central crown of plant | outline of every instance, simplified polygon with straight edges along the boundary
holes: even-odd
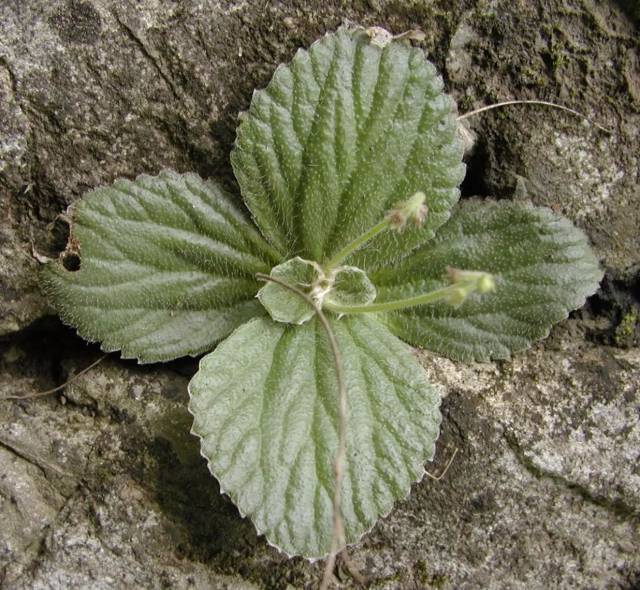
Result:
[[[61,264],[47,264],[42,282],[60,316],[88,340],[100,341],[105,351],[122,350],[122,357],[151,362],[208,352],[190,384],[190,407],[202,452],[221,487],[273,545],[291,554],[319,557],[330,552],[332,540],[333,459],[338,445],[338,390],[329,343],[316,314],[317,306],[325,312],[342,357],[347,394],[346,451],[340,490],[345,542],[354,543],[424,476],[424,462],[432,458],[440,424],[439,397],[406,342],[461,360],[505,359],[543,336],[596,289],[602,273],[583,233],[553,211],[514,203],[470,200],[456,206],[464,170],[455,107],[436,72],[420,50],[385,33],[342,29],[299,51],[288,66],[278,68],[268,88],[255,93],[249,111],[241,121],[231,159],[240,190],[251,216],[215,182],[169,171],[96,189],[74,205],[68,252],[80,256],[80,270],[70,271]],[[259,272],[305,292],[315,307],[279,283],[259,283]]]
[[[487,293],[496,289],[493,279],[489,273],[449,269],[448,276],[453,285],[408,298],[376,304],[372,304],[376,297],[376,289],[364,271],[356,267],[342,265],[343,261],[349,258],[365,244],[386,229],[402,232],[409,221],[420,228],[427,214],[424,193],[416,193],[415,195],[389,212],[383,221],[372,227],[343,248],[324,265],[297,257],[276,266],[271,272],[271,278],[278,281],[269,283],[258,292],[258,298],[274,320],[287,323],[301,324],[312,318],[318,309],[324,308],[338,314],[346,314],[389,311],[422,305],[440,300],[459,305],[473,292]],[[300,295],[299,290],[309,297],[313,306]],[[286,286],[295,286],[298,292],[290,290]]]

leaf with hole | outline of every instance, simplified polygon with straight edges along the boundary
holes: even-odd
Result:
[[[194,174],[181,175],[165,171],[159,177],[141,176],[134,181],[118,180],[112,186],[95,189],[73,207],[70,243],[79,248],[80,268],[76,271],[66,270],[62,265],[48,264],[42,276],[43,287],[63,321],[74,326],[86,340],[101,342],[104,351],[121,350],[123,358],[136,358],[142,362],[161,361],[208,351],[240,324],[264,311],[254,297],[259,285],[255,277],[255,272],[268,272],[279,256],[263,239],[226,192],[213,182],[204,181]]]
[[[439,397],[405,341],[463,361],[506,358],[540,338],[596,290],[602,274],[584,233],[551,211],[508,202],[465,202],[455,207],[464,170],[455,105],[443,92],[442,80],[419,48],[380,30],[341,29],[297,53],[289,65],[279,67],[267,88],[256,93],[239,126],[231,161],[247,208],[213,181],[167,172],[96,189],[73,206],[68,256],[79,255],[79,269],[58,263],[45,266],[42,284],[59,315],[88,340],[100,341],[103,349],[148,362],[207,353],[190,385],[190,408],[204,457],[224,490],[272,544],[292,555],[327,556],[341,539],[333,517],[342,514],[346,542],[355,543],[424,474],[424,462],[432,458],[440,420]],[[346,454],[343,469],[336,474],[341,417],[346,420]],[[339,400],[344,399],[337,375],[345,373],[347,413],[341,416]],[[325,317],[338,345],[337,360],[322,325]],[[333,505],[334,490],[341,491],[342,503]]]

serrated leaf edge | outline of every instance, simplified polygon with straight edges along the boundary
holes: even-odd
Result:
[[[210,179],[201,177],[197,172],[180,173],[170,168],[162,168],[156,175],[145,173],[138,174],[132,179],[119,176],[107,184],[96,186],[66,208],[66,213],[70,220],[69,225],[69,236],[64,250],[60,252],[57,258],[51,260],[38,269],[38,278],[39,288],[45,296],[49,309],[53,310],[64,325],[74,330],[77,335],[90,344],[98,344],[101,351],[108,354],[119,352],[122,360],[135,360],[139,366],[169,361],[187,357],[194,358],[204,353],[215,350],[218,344],[227,338],[230,334],[214,342],[213,347],[207,345],[191,351],[180,357],[176,357],[172,355],[162,355],[142,359],[132,353],[127,352],[127,347],[106,347],[101,339],[93,337],[65,319],[63,312],[58,305],[54,304],[56,291],[51,281],[43,277],[46,273],[54,272],[53,266],[61,266],[64,255],[68,252],[77,253],[74,248],[78,241],[74,233],[73,217],[77,206],[90,194],[101,188],[110,187],[121,181],[135,183],[142,179],[153,179],[167,177],[192,177],[203,183],[207,183]],[[234,206],[230,214],[236,217],[242,217],[251,227],[253,238],[257,237],[272,245],[258,228],[243,198],[238,194],[241,207]],[[224,192],[228,192],[225,187],[221,187]],[[261,308],[259,307],[257,317],[259,317]],[[248,214],[243,213],[243,208]]]
[[[265,532],[260,530],[252,518],[239,507],[233,493],[229,492],[223,488],[218,477],[212,468],[209,460],[203,452],[202,443],[203,438],[191,425],[190,434],[197,437],[200,442],[199,454],[206,462],[208,470],[218,483],[220,488],[220,495],[225,495],[229,497],[242,518],[248,519],[252,524],[258,535],[263,537],[268,545],[284,555],[289,559],[300,556],[310,563],[314,563],[326,559],[330,554],[319,556],[308,556],[289,553],[270,539]],[[424,464],[432,461],[435,456],[436,444],[440,436],[440,426],[442,422],[442,412],[438,411],[437,424],[438,428],[436,437],[433,441],[433,451],[431,457],[426,457],[422,462],[422,471],[409,487],[407,493],[401,498],[395,499],[391,504],[389,510],[379,515],[370,527],[363,531],[357,539],[345,545],[345,547],[353,547],[359,544],[362,539],[371,532],[380,521],[388,517],[396,507],[398,503],[406,501],[411,494],[413,486],[421,482],[427,474]],[[446,394],[446,388],[441,384],[433,384],[429,382],[442,402]],[[192,378],[187,385],[187,390],[189,398],[187,409],[194,419],[195,425],[195,415],[191,410],[191,402],[193,398],[191,390]],[[225,339],[230,338],[248,322],[244,323],[228,335]],[[204,356],[198,363],[198,371],[199,373]],[[409,344],[401,340],[407,346],[411,348]]]
[[[218,344],[228,338],[231,334],[224,337],[214,343],[213,348],[207,345],[199,349],[195,349],[180,357],[176,357],[172,355],[165,355],[146,358],[142,359],[135,355],[127,352],[128,347],[120,347],[116,346],[110,347],[104,345],[103,341],[87,334],[65,318],[59,310],[57,306],[51,303],[52,297],[54,290],[48,280],[42,280],[39,285],[46,297],[50,308],[55,311],[57,316],[64,325],[72,329],[77,335],[88,343],[93,344],[98,344],[101,351],[108,354],[119,352],[121,360],[135,360],[138,365],[147,365],[156,363],[167,362],[186,357],[195,358],[200,355],[215,350]],[[39,270],[39,275],[43,275],[46,272],[51,272],[45,267]],[[260,308],[258,308],[258,314],[254,317],[260,317]]]
[[[494,355],[488,354],[480,356],[472,355],[461,357],[452,356],[436,351],[432,351],[429,347],[411,344],[403,336],[396,334],[392,321],[393,317],[392,313],[378,314],[378,320],[392,333],[398,338],[407,344],[451,360],[455,362],[464,362],[489,363],[495,361],[508,361],[513,359],[515,355],[527,350],[537,343],[548,338],[554,328],[562,322],[568,319],[571,312],[581,309],[589,298],[597,292],[605,273],[601,262],[597,257],[592,247],[591,241],[587,233],[570,218],[559,214],[549,207],[533,205],[532,203],[521,204],[524,208],[542,210],[552,215],[558,220],[566,220],[572,225],[573,229],[580,233],[584,239],[590,253],[593,257],[594,266],[600,276],[595,290],[578,300],[578,304],[565,312],[563,316],[553,322],[541,336],[532,339],[526,346],[509,351],[504,355]],[[478,206],[482,206],[486,203],[493,205],[499,205],[502,200],[493,198],[479,199],[467,199],[468,203]],[[414,255],[415,251],[406,256]]]
[[[313,48],[320,45],[328,38],[343,32],[354,37],[358,35],[367,37],[370,45],[382,49],[390,43],[400,43],[414,47],[409,38],[402,35],[392,36],[388,43],[380,45],[373,42],[373,38],[368,32],[371,28],[347,22],[342,24],[334,31],[329,30],[306,47],[299,47],[288,62],[282,62],[277,65],[269,81],[264,87],[253,89],[249,106],[238,117],[239,123],[236,129],[236,134],[230,155],[230,161],[236,180],[238,176],[234,161],[236,152],[242,151],[240,144],[241,139],[240,135],[244,118],[249,116],[256,94],[267,91],[275,79],[278,72],[290,66],[298,55],[306,53],[310,54]],[[239,189],[244,204],[250,215],[254,226],[258,228],[263,239],[276,249],[284,252],[283,260],[291,258],[294,253],[290,244],[279,244],[271,236],[263,232],[250,204],[246,199],[238,182]],[[431,230],[424,238],[422,244],[434,238],[439,228],[446,224],[452,214],[452,210],[460,200],[461,193],[460,186],[466,175],[466,165],[461,156],[459,164],[462,168],[462,175],[454,191],[456,196],[448,208],[439,227]],[[458,106],[453,96],[442,91],[443,96],[447,97],[451,108],[450,115],[457,119]],[[464,137],[459,134],[460,124],[456,134],[463,153],[465,144]],[[385,261],[388,265],[401,260],[402,255],[394,260]],[[416,245],[412,251],[420,246]]]

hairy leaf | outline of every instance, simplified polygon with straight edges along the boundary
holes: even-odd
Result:
[[[332,287],[326,298],[328,302],[341,305],[364,305],[372,303],[376,297],[376,292],[375,288],[364,271],[356,267],[344,266],[337,269]]]
[[[482,360],[509,358],[511,353],[524,349],[533,341],[548,335],[551,325],[567,317],[568,312],[581,306],[587,297],[595,292],[602,277],[602,272],[583,232],[566,219],[545,208],[536,208],[511,202],[487,202],[469,201],[461,203],[447,224],[440,228],[434,240],[422,247],[395,267],[378,271],[371,276],[378,290],[376,303],[408,297],[447,285],[446,266],[467,270],[485,271],[495,275],[496,292],[488,294],[473,294],[459,307],[439,303],[388,313],[384,319],[394,333],[407,341],[458,360]]]
[[[202,359],[200,369],[190,384],[190,409],[194,417],[193,432],[201,438],[202,454],[207,458],[211,472],[239,508],[272,543],[288,553],[314,557],[325,556],[330,549],[332,530],[333,462],[337,444],[338,394],[332,358],[324,330],[316,317],[301,326],[291,326],[258,317],[238,329],[212,353]],[[331,321],[343,359],[348,393],[347,455],[344,470],[342,506],[347,542],[356,542],[381,516],[389,512],[395,500],[407,496],[412,483],[424,476],[423,462],[432,458],[440,421],[439,396],[425,379],[425,374],[409,348],[372,318],[352,317]]]
[[[376,290],[364,271],[355,267],[345,266],[339,267],[327,274],[318,264],[299,257],[295,257],[271,269],[270,276],[305,293],[318,304],[327,301],[335,304],[354,305],[363,305],[371,303],[376,298]],[[286,323],[303,324],[316,314],[314,308],[298,294],[276,282],[267,282],[258,293],[258,298],[273,320]]]
[[[69,248],[80,256],[80,270],[68,271],[60,264],[47,264],[42,276],[43,286],[63,321],[77,328],[80,335],[91,341],[100,340],[105,351],[122,350],[123,358],[136,358],[143,362],[166,360],[207,351],[244,321],[263,312],[255,297],[259,286],[254,277],[256,272],[268,272],[279,255],[265,242],[232,201],[215,183],[204,181],[194,174],[181,175],[166,171],[155,177],[143,175],[134,181],[118,180],[111,186],[98,188],[74,205]]]
[[[443,82],[422,52],[403,41],[392,41],[382,48],[371,43],[366,32],[342,29],[315,42],[308,51],[300,50],[288,66],[279,67],[267,88],[254,94],[250,109],[239,126],[232,162],[244,198],[263,233],[279,250],[323,263],[364,231],[382,219],[386,211],[418,191],[425,192],[429,213],[424,227],[407,229],[404,233],[387,232],[378,236],[367,248],[353,255],[346,263],[368,269],[380,267],[431,237],[435,229],[445,222],[459,195],[457,188],[463,177],[462,145],[458,138],[454,103],[442,92]]]
[[[273,320],[286,323],[301,324],[308,321],[315,313],[314,308],[298,294],[274,282],[268,282],[258,291],[258,298]],[[296,257],[273,268],[269,275],[308,294],[312,285],[319,278],[320,267],[315,263]]]

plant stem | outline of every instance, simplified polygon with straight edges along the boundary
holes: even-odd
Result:
[[[324,265],[325,271],[329,272],[330,271],[341,264],[348,257],[377,235],[390,227],[390,220],[386,218],[372,227],[341,249],[329,262]]]
[[[339,305],[328,302],[323,303],[325,308],[335,313],[344,314],[349,314],[375,312],[386,312],[425,304],[432,303],[437,301],[449,299],[458,295],[461,287],[458,283],[426,293],[416,296],[403,299],[364,305]]]
[[[392,229],[401,232],[409,220],[418,227],[422,225],[428,212],[428,208],[425,203],[426,197],[422,191],[418,191],[405,201],[397,204],[393,209],[389,210],[382,221],[372,227],[341,249],[329,262],[324,265],[325,272],[328,273],[341,263],[353,253],[380,233],[388,229]]]
[[[346,544],[341,504],[342,500],[342,483],[344,472],[344,463],[346,455],[347,405],[347,395],[346,382],[342,360],[335,334],[321,307],[308,295],[296,287],[269,275],[257,272],[256,279],[263,281],[271,281],[296,294],[309,304],[315,311],[326,333],[333,358],[338,390],[338,442],[334,460],[335,486],[333,492],[333,526],[330,552],[326,562],[322,581],[320,586],[321,590],[327,590],[332,579],[337,555]]]
[[[614,132],[592,120],[584,114],[580,112],[563,105],[541,100],[508,100],[479,108],[458,116],[457,120],[463,120],[471,117],[483,112],[502,107],[512,105],[540,105],[558,109],[567,112],[584,119],[602,131],[610,135]]]

